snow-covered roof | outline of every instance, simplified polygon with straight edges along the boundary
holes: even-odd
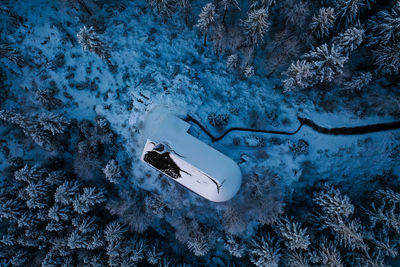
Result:
[[[225,155],[196,138],[186,132],[191,127],[188,123],[171,114],[159,112],[155,112],[148,117],[146,122],[148,134],[145,146],[142,155],[142,160],[149,164],[182,185],[211,201],[220,202],[229,200],[236,194],[240,187],[242,178],[240,169],[234,161]]]

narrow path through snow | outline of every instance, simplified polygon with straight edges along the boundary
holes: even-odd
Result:
[[[300,124],[296,130],[292,132],[272,130],[254,129],[239,127],[233,127],[226,130],[223,134],[218,137],[214,137],[199,121],[188,115],[187,120],[192,122],[199,126],[201,130],[207,134],[214,143],[222,139],[229,133],[233,131],[241,131],[254,132],[275,134],[286,135],[293,135],[299,132],[304,125],[308,126],[319,133],[331,135],[359,135],[371,133],[391,130],[400,129],[400,121],[394,122],[382,123],[351,127],[347,127],[329,128],[323,127],[317,124],[313,121],[307,118],[298,117]]]

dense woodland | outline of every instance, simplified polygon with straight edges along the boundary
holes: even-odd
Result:
[[[394,135],[396,146],[390,146],[388,157],[393,167],[371,175],[334,181],[324,176],[290,191],[281,182],[282,178],[278,172],[259,163],[270,159],[262,149],[255,152],[254,164],[243,172],[243,182],[239,194],[227,203],[217,204],[204,200],[153,171],[137,174],[140,162],[133,160],[125,140],[106,117],[99,114],[91,119],[74,116],[59,108],[74,109],[79,105],[71,90],[94,95],[100,104],[109,98],[108,94],[99,94],[99,81],[74,82],[75,70],[65,54],[55,50],[51,58],[37,48],[22,48],[24,33],[34,29],[18,8],[31,1],[13,0],[0,2],[0,141],[1,161],[0,216],[0,266],[252,266],[263,267],[286,266],[364,266],[395,266],[400,247],[400,183],[397,169],[400,165],[400,135]],[[224,64],[227,71],[237,82],[254,83],[254,77],[275,81],[273,91],[284,98],[287,104],[312,102],[318,111],[329,112],[346,109],[360,119],[370,116],[400,121],[400,0],[372,0],[217,0],[213,1],[187,0],[110,1],[104,0],[51,0],[51,9],[73,18],[78,28],[74,33],[70,22],[66,23],[54,13],[52,26],[62,38],[62,46],[78,47],[82,54],[73,53],[71,58],[75,65],[83,64],[85,55],[97,56],[104,77],[125,72],[116,45],[106,38],[107,19],[118,18],[118,23],[128,27],[120,13],[130,9],[140,16],[151,16],[160,27],[173,27],[178,23],[198,37],[193,41],[199,54],[205,54]],[[218,132],[227,127],[234,114],[241,113],[240,106],[229,113],[210,111],[204,121],[209,128]],[[244,139],[234,138],[232,146],[264,148],[267,144],[286,145],[285,140],[278,138],[265,139],[257,135],[246,135]],[[307,155],[311,141],[301,139],[287,143],[287,153],[294,159]],[[249,112],[249,127],[259,128],[264,117],[256,112]],[[312,165],[319,162],[303,161],[302,177],[315,175]],[[52,72],[62,72],[69,84],[64,89],[58,80],[50,77]],[[150,176],[158,181],[157,190],[148,189],[145,185]],[[151,39],[158,35],[157,29],[149,27],[150,34],[144,43],[151,46]],[[130,102],[125,101],[128,114],[137,112]],[[126,91],[108,87],[122,98]],[[85,68],[87,76],[97,68],[91,65]],[[24,81],[17,91],[14,86],[17,79]],[[268,119],[275,123],[277,115],[267,114]],[[146,76],[145,85],[155,79]],[[170,38],[171,47],[179,36]],[[179,70],[173,69],[171,77],[178,75]],[[105,111],[113,108],[103,104]],[[243,155],[241,161],[251,161]],[[124,80],[129,80],[128,75],[122,75]],[[145,95],[143,102],[150,101]]]

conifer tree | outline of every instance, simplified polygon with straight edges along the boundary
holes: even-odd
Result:
[[[343,54],[343,49],[335,44],[329,46],[326,44],[324,44],[315,48],[310,52],[305,54],[302,58],[309,62],[310,62],[312,70],[315,72],[316,83],[331,82],[335,76],[342,73],[344,64],[349,58]]]
[[[287,91],[293,91],[297,89],[303,89],[308,87],[312,85],[313,83],[313,78],[315,74],[312,69],[312,67],[310,63],[304,60],[300,61],[299,60],[296,62],[291,64],[286,73],[288,77],[288,78],[284,80],[284,90]]]
[[[372,78],[372,76],[370,72],[365,72],[367,73],[361,73],[354,75],[350,81],[344,82],[343,89],[351,91],[351,92],[360,91],[367,85],[371,82]]]
[[[164,21],[165,22],[167,18],[171,17],[174,11],[175,7],[176,4],[174,0],[148,0],[148,1],[150,5],[154,10],[160,14]]]
[[[351,26],[358,20],[359,16],[360,10],[367,5],[368,0],[334,0],[335,4],[336,16],[339,22],[339,24],[343,24],[346,28]]]
[[[233,54],[229,56],[227,60],[227,67],[230,69],[236,69],[238,65],[238,60],[239,62],[238,56],[235,54]]]
[[[93,52],[97,54],[100,58],[105,60],[110,63],[109,59],[111,55],[106,45],[103,41],[102,42],[92,26],[88,28],[84,25],[77,34],[78,42],[83,48],[83,50]]]
[[[103,172],[105,175],[107,180],[110,182],[115,184],[119,182],[118,181],[122,176],[121,168],[119,167],[118,162],[114,160],[110,160],[107,164],[103,170]]]
[[[380,45],[384,46],[393,43],[400,43],[400,0],[395,5],[390,11],[388,10],[380,11],[377,16],[372,18],[369,23],[368,45]]]
[[[344,32],[333,38],[332,41],[336,46],[342,48],[345,53],[347,54],[356,49],[360,46],[363,41],[364,34],[364,30],[362,28],[354,27],[353,27],[348,29]]]
[[[212,3],[208,3],[203,7],[201,12],[199,15],[198,23],[196,25],[203,34],[204,36],[204,46],[206,46],[207,34],[210,28],[215,24],[218,17],[215,7]]]
[[[242,21],[243,26],[245,31],[246,39],[247,44],[251,46],[256,46],[263,43],[264,35],[269,30],[270,24],[268,21],[268,10],[263,8],[258,9],[254,10],[249,10],[247,19]]]
[[[221,0],[220,3],[221,6],[224,11],[222,22],[223,23],[224,23],[227,12],[230,7],[238,9],[239,11],[241,10],[237,1],[238,0]]]
[[[334,9],[331,7],[322,7],[317,14],[313,16],[311,24],[311,28],[312,32],[316,35],[317,38],[321,39],[328,36],[330,30],[334,24],[335,18]]]

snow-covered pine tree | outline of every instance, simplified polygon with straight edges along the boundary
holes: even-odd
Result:
[[[246,65],[243,70],[243,71],[242,75],[244,79],[247,79],[254,76],[255,74],[254,67],[249,65]]]
[[[171,17],[173,13],[176,6],[176,2],[173,0],[148,0],[149,3],[152,8],[163,18],[164,22],[170,17]]]
[[[28,136],[32,138],[32,140],[42,148],[50,151],[54,149],[54,147],[52,144],[52,136],[57,135],[55,134],[63,133],[66,127],[69,123],[61,116],[49,113],[50,114],[43,114],[38,116],[26,117],[18,113],[13,112],[9,111],[0,110],[0,119],[16,124],[23,129],[24,133]]]
[[[204,36],[204,46],[206,46],[207,34],[210,28],[216,23],[218,16],[216,12],[216,9],[214,5],[215,4],[209,3],[202,8],[201,14],[200,12],[199,17],[197,24],[196,25],[203,34]]]
[[[250,260],[255,266],[260,267],[278,267],[281,256],[279,246],[279,242],[276,242],[273,238],[268,235],[262,235],[261,237],[253,239],[251,242],[251,246],[249,250]]]
[[[399,42],[393,43],[383,46],[378,47],[375,51],[374,49],[373,52],[375,59],[375,63],[378,67],[378,68],[382,73],[387,74],[395,75],[399,73],[400,69],[400,40]]]
[[[368,248],[364,241],[361,225],[357,219],[353,220],[349,217],[354,213],[354,206],[346,195],[342,195],[340,191],[327,184],[326,184],[322,190],[314,194],[314,202],[322,209],[322,214],[319,214],[321,222],[323,223],[323,227],[328,228],[332,230],[336,241],[343,247],[352,250],[359,250],[367,253]]]
[[[80,194],[73,202],[73,207],[76,212],[80,214],[83,214],[88,212],[97,204],[99,204],[105,201],[104,191],[99,189],[95,187],[88,187],[83,189],[83,194]]]
[[[70,214],[70,210],[67,206],[60,204],[57,203],[51,207],[48,211],[48,217],[57,222],[58,222],[61,220],[65,221],[69,219]]]
[[[153,265],[157,265],[157,264],[161,263],[164,253],[159,249],[158,249],[156,245],[152,245],[151,248],[149,248],[146,254],[147,258],[147,262]]]
[[[318,247],[319,249],[318,254],[319,258],[318,262],[328,267],[342,267],[345,265],[343,265],[340,253],[336,246],[336,243],[327,241],[325,237],[320,243]]]
[[[335,76],[342,73],[344,64],[348,59],[348,57],[344,55],[342,48],[335,45],[328,46],[327,44],[324,44],[315,48],[311,51],[302,56],[303,59],[310,62],[313,72],[315,72],[316,83],[332,82]]]
[[[371,82],[372,78],[372,74],[369,72],[361,72],[361,73],[354,75],[350,81],[348,81],[344,82],[343,87],[343,89],[351,91],[351,92],[360,91],[367,85]]]
[[[342,48],[344,52],[348,54],[359,47],[363,41],[364,34],[365,30],[359,27],[351,27],[344,32],[337,34],[339,35],[335,37],[331,40],[336,46]]]
[[[225,241],[224,247],[228,250],[231,255],[237,258],[241,258],[246,255],[245,254],[247,250],[247,249],[246,245],[244,241],[230,234],[227,234]]]
[[[69,124],[69,123],[63,116],[52,113],[43,113],[38,116],[38,121],[40,125],[43,130],[48,131],[53,135],[64,133],[64,132]]]
[[[60,107],[62,102],[59,99],[55,98],[55,94],[56,92],[54,89],[50,88],[40,89],[40,88],[36,90],[35,95],[36,100],[38,100],[46,109],[50,110],[56,107]]]
[[[207,254],[211,248],[209,243],[208,236],[200,231],[194,231],[187,242],[187,247],[197,256],[203,256]]]
[[[372,18],[369,22],[368,27],[369,32],[367,42],[368,45],[379,45],[383,46],[387,45],[391,43],[400,43],[400,0],[395,5],[390,11],[386,10],[378,12],[377,16]]]
[[[177,4],[180,10],[181,15],[184,19],[186,26],[188,23],[188,18],[192,9],[192,0],[178,0],[178,2]]]
[[[227,12],[230,7],[238,9],[239,11],[241,10],[237,1],[238,0],[220,0],[220,5],[224,11],[223,16],[222,23],[224,23]]]
[[[310,238],[308,234],[307,233],[307,228],[301,228],[301,224],[297,222],[292,222],[287,219],[283,219],[278,225],[280,233],[283,237],[285,246],[290,250],[294,250],[298,249],[307,250],[311,243],[310,242]]]
[[[313,84],[313,78],[315,74],[312,69],[312,67],[310,63],[304,60],[299,61],[298,59],[298,61],[294,63],[292,62],[290,66],[286,72],[286,75],[289,77],[284,80],[284,90],[287,91],[294,91],[300,88],[301,89],[307,88]]]
[[[110,182],[115,184],[119,182],[118,181],[122,176],[122,172],[120,167],[117,161],[113,160],[110,160],[107,164],[103,170],[103,172],[105,175],[106,179]]]
[[[238,65],[238,60],[239,62],[238,56],[235,54],[231,54],[233,55],[228,56],[227,61],[227,67],[230,69],[236,69]]]
[[[241,21],[245,31],[247,45],[256,46],[263,43],[264,35],[269,30],[270,24],[268,21],[268,10],[264,8],[253,10],[249,10],[247,19]]]
[[[335,4],[336,16],[339,22],[339,24],[342,24],[347,28],[351,26],[358,20],[360,11],[362,7],[366,6],[366,0],[335,0],[334,2]]]
[[[100,40],[99,36],[97,34],[92,26],[88,28],[84,25],[80,30],[77,35],[78,42],[83,48],[83,50],[93,52],[97,54],[100,58],[105,60],[110,63],[109,59],[111,55],[108,48],[104,42]]]
[[[288,251],[286,251],[283,255],[283,259],[286,264],[285,266],[290,267],[307,267],[311,266],[311,264],[308,255],[302,251],[292,250]]]
[[[64,204],[70,204],[78,197],[80,188],[81,188],[81,184],[79,181],[75,180],[73,181],[65,181],[62,185],[58,186],[55,192],[55,200],[56,204],[58,202]]]
[[[343,216],[343,217],[347,218],[354,213],[354,205],[350,201],[347,195],[342,195],[340,191],[329,184],[325,184],[323,188],[319,191],[314,193],[313,201],[318,205],[319,205],[324,213],[325,214],[331,217],[338,218]]]
[[[331,29],[334,24],[335,18],[334,9],[331,7],[322,7],[317,14],[313,16],[311,24],[311,28],[312,32],[316,35],[317,38],[321,39],[325,37],[329,36],[330,29]]]

